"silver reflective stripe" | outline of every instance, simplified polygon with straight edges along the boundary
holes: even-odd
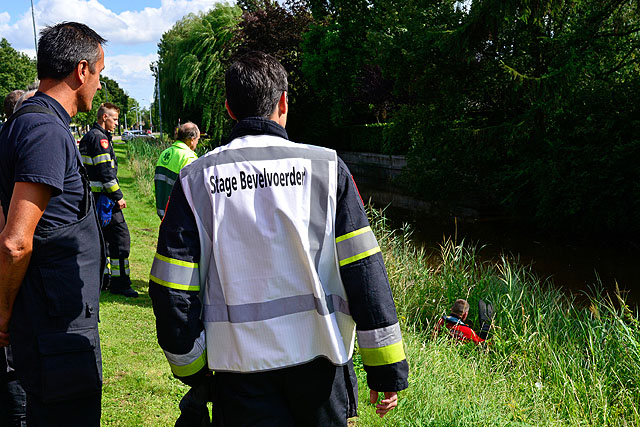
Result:
[[[364,331],[357,330],[358,344],[360,348],[378,348],[387,346],[401,341],[402,337],[399,323],[395,323],[395,324],[385,327],[377,329]]]
[[[342,261],[376,248],[379,246],[377,241],[370,227],[365,227],[361,233],[356,234],[358,230],[356,232],[347,234],[347,235],[336,238],[336,244],[339,260]],[[346,237],[346,239],[341,239],[341,237]]]
[[[113,192],[120,188],[119,187],[117,180],[118,179],[114,179],[103,184],[104,189],[105,189],[109,192]]]
[[[161,174],[155,174],[154,179],[154,180],[159,181],[163,181],[167,183],[168,185],[172,186],[175,184],[176,180],[170,178],[165,175]]]
[[[93,164],[96,165],[106,162],[111,162],[111,155],[108,153],[104,154],[103,154],[93,157]]]
[[[98,181],[90,181],[90,186],[92,187],[92,191],[95,188],[100,189],[104,188],[102,182]]]
[[[204,329],[200,334],[200,335],[195,341],[192,349],[189,353],[183,354],[177,354],[171,353],[165,350],[164,352],[166,357],[170,364],[181,366],[189,365],[199,358],[205,350],[206,347],[205,342],[205,334]]]
[[[81,155],[83,164],[88,165],[92,165],[94,164],[92,158],[89,156]]]
[[[317,298],[312,294],[308,294],[282,298],[266,302],[237,305],[213,304],[204,306],[203,320],[206,322],[223,322],[240,323],[260,321],[313,310],[317,311],[321,315],[325,316],[338,311],[350,315],[347,302],[339,296],[335,295],[328,295],[324,305],[321,299]]]
[[[173,259],[156,254],[154,258],[150,275],[151,279],[164,286],[176,289],[187,290],[198,290],[200,286],[199,273],[198,264]]]
[[[110,263],[112,268],[119,268],[120,264],[119,259],[111,259]]]

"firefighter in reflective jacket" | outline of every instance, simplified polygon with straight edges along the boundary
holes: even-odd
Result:
[[[194,151],[198,143],[200,136],[200,132],[197,126],[191,122],[187,122],[179,126],[177,133],[177,141],[161,153],[156,166],[154,181],[157,213],[161,220],[164,215],[166,207],[171,191],[181,169],[198,158]]]
[[[129,297],[138,297],[138,293],[132,289],[129,273],[130,234],[122,210],[127,207],[117,177],[117,161],[113,148],[111,133],[118,124],[119,107],[110,103],[102,103],[97,112],[97,121],[90,130],[81,140],[79,147],[83,162],[88,172],[92,192],[97,206],[99,218],[102,224],[109,260],[104,273],[103,289],[108,288],[111,293],[123,295]],[[110,215],[110,219],[103,216],[106,209]]]
[[[347,417],[356,415],[357,380],[353,370],[352,357],[356,333],[372,402],[378,401],[376,412],[382,417],[397,405],[397,392],[408,387],[408,369],[400,329],[381,252],[367,219],[364,207],[348,169],[333,150],[290,142],[284,129],[288,112],[286,71],[272,56],[253,51],[237,60],[226,74],[227,110],[237,122],[226,146],[219,147],[184,168],[174,187],[159,234],[158,245],[150,276],[150,289],[159,340],[175,376],[193,386],[209,381],[213,383],[214,426],[263,425],[347,426]]]

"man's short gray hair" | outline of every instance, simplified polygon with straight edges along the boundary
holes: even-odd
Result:
[[[180,125],[177,132],[177,140],[185,142],[187,141],[194,140],[197,138],[200,132],[198,126],[191,122],[187,122]]]

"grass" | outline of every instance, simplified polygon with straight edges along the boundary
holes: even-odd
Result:
[[[351,421],[357,426],[640,426],[640,327],[637,314],[621,301],[593,295],[588,306],[576,304],[551,283],[540,279],[507,257],[494,264],[479,262],[477,254],[481,249],[463,242],[444,241],[438,257],[431,257],[411,243],[410,229],[390,231],[383,212],[370,208],[371,220],[384,255],[404,336],[406,351],[411,371],[409,389],[400,393],[400,406],[381,421],[369,403],[365,375],[356,352],[354,356],[360,385],[359,417]],[[178,402],[187,389],[171,376],[168,366],[156,341],[154,319],[147,293],[147,277],[154,251],[159,221],[155,213],[152,193],[144,182],[152,175],[140,173],[135,179],[130,171],[153,170],[159,148],[137,146],[145,142],[134,141],[128,145],[130,160],[125,159],[125,146],[117,146],[121,185],[129,207],[124,211],[132,236],[131,270],[135,288],[142,294],[137,300],[103,294],[101,304],[101,331],[105,382],[103,400],[103,426],[171,426],[178,415]],[[496,311],[495,332],[488,346],[454,345],[444,337],[431,337],[432,325],[458,297],[466,297],[472,305],[471,322],[477,324],[477,301],[481,298],[492,301]]]

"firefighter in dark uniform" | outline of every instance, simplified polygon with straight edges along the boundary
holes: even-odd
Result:
[[[79,147],[83,162],[87,170],[91,183],[91,187],[103,228],[103,234],[106,242],[109,261],[104,273],[103,288],[108,288],[112,294],[119,294],[129,297],[138,297],[138,293],[132,289],[129,270],[130,234],[122,211],[126,205],[117,177],[117,160],[113,148],[111,132],[115,129],[118,123],[119,108],[112,103],[103,103],[97,111],[97,121],[90,130],[82,139]]]
[[[0,347],[11,344],[16,374],[27,394],[27,426],[100,426],[102,370],[98,325],[101,274],[106,263],[104,248],[86,173],[69,126],[72,116],[79,111],[89,111],[96,91],[100,88],[100,73],[104,67],[103,39],[86,25],[69,22],[43,29],[38,45],[37,66],[40,81],[39,91],[12,115],[0,133],[0,202],[6,222],[0,236]]]
[[[381,417],[397,406],[399,391],[408,387],[408,369],[400,327],[381,252],[349,170],[332,149],[290,142],[285,129],[288,111],[286,70],[273,57],[256,51],[239,58],[226,73],[227,110],[237,122],[226,145],[217,148],[182,169],[174,185],[159,233],[158,245],[150,275],[149,292],[155,313],[158,340],[175,376],[196,389],[211,387],[214,426],[298,426],[347,427],[347,418],[356,415],[357,383],[352,360],[356,333],[361,359],[377,414]]]

